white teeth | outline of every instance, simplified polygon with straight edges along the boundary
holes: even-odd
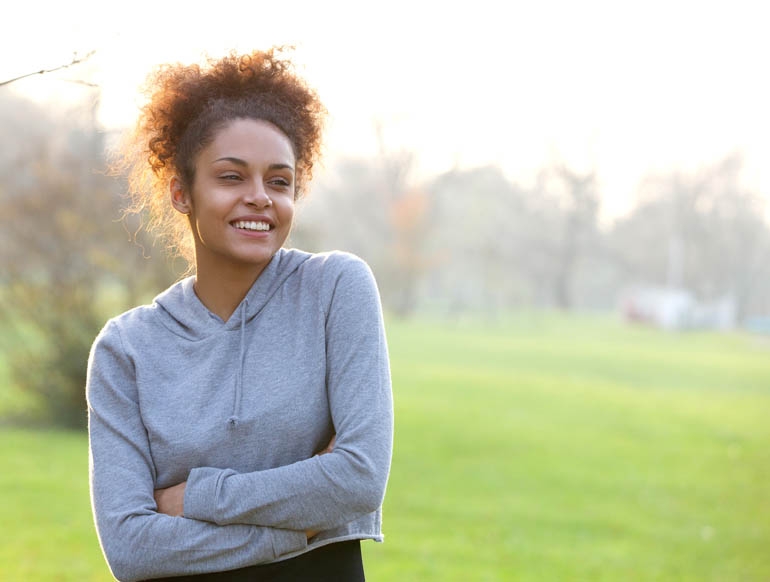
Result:
[[[245,221],[238,221],[234,223],[235,228],[241,229],[259,231],[266,231],[270,230],[270,226],[267,222]]]

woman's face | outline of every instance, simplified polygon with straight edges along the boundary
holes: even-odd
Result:
[[[172,202],[179,211],[189,215],[196,248],[196,262],[200,273],[201,267],[234,266],[255,269],[259,274],[288,238],[294,215],[295,180],[296,162],[291,142],[283,132],[267,121],[248,119],[237,119],[230,122],[216,133],[214,140],[200,152],[196,160],[194,184],[188,193],[175,178],[171,185]]]

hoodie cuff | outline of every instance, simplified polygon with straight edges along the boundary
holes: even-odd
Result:
[[[274,557],[277,559],[286,554],[296,552],[305,549],[308,544],[307,536],[305,532],[283,529],[271,528],[273,544]]]
[[[217,519],[215,512],[217,501],[217,491],[225,477],[235,473],[231,470],[211,468],[195,468],[189,473],[185,488],[183,512],[184,517],[223,525],[223,521]]]
[[[184,517],[221,524],[214,514],[218,490],[225,478],[237,472],[227,469],[205,468],[196,468],[191,471],[186,482],[184,501]],[[266,528],[270,530],[274,560],[286,554],[295,552],[305,549],[308,544],[306,532],[277,528]]]

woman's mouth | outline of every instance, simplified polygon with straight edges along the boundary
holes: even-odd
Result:
[[[231,224],[236,228],[244,230],[253,231],[268,231],[272,228],[270,224],[266,222],[260,221],[236,221]]]

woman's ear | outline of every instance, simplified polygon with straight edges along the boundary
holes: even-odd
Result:
[[[179,212],[186,215],[190,214],[191,210],[190,198],[185,187],[177,176],[172,176],[169,187],[171,202],[174,208]]]

